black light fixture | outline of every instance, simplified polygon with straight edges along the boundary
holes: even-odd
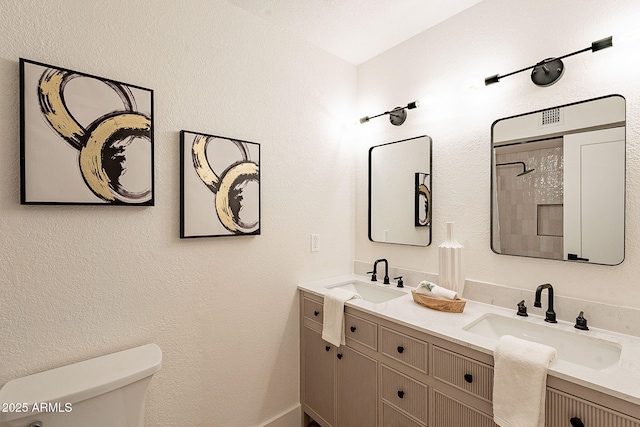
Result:
[[[503,78],[525,71],[532,69],[531,78],[534,84],[544,87],[552,85],[561,78],[564,72],[564,66],[562,59],[581,53],[589,51],[595,52],[612,46],[612,36],[593,42],[590,47],[568,54],[555,58],[548,58],[534,65],[503,75],[498,74],[485,78],[485,85],[497,83]]]
[[[419,106],[419,101],[413,101],[408,104],[404,107],[397,107],[389,111],[372,116],[366,116],[359,119],[360,125],[370,121],[371,119],[379,117],[385,115],[389,115],[389,119],[391,123],[396,126],[400,126],[405,122],[407,115],[406,110],[414,109]]]

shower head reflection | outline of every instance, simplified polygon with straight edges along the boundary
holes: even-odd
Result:
[[[515,176],[519,177],[528,174],[536,170],[534,169],[536,168],[528,169],[526,168],[526,164],[523,162],[505,162],[507,163],[502,163],[496,164],[496,167],[505,166],[521,165],[523,169],[523,171]]]
[[[528,169],[528,171],[525,167],[525,170],[517,175],[519,177],[525,175],[534,171],[536,169]]]

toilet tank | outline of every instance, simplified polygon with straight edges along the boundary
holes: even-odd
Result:
[[[156,344],[149,344],[9,381],[0,390],[0,426],[15,427],[28,427],[32,426],[51,427],[143,427],[145,394],[152,375],[161,368],[162,352]]]

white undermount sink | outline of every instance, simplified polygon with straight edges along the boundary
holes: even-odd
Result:
[[[466,331],[497,340],[504,334],[550,346],[556,349],[558,359],[596,370],[603,370],[618,365],[622,349],[619,344],[601,339],[588,336],[588,332],[583,332],[564,330],[552,325],[534,323],[529,320],[512,318],[494,314],[485,314],[462,328]]]
[[[340,288],[355,292],[359,294],[363,300],[376,304],[384,302],[406,295],[406,292],[388,287],[390,285],[384,285],[373,283],[354,281],[327,287],[330,288]]]

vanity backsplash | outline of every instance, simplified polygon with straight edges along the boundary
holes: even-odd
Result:
[[[640,337],[640,310],[633,308],[616,306],[562,296],[561,288],[554,297],[557,316],[558,320],[573,322],[582,310],[590,326],[630,335]],[[511,287],[467,279],[465,283],[463,298],[474,301],[506,308],[512,308],[516,313],[518,301],[524,300],[531,314],[544,316],[544,308],[537,308],[533,307],[535,288],[525,290]],[[393,278],[402,276],[406,287],[414,287],[424,280],[432,281],[438,283],[438,274],[398,268],[389,265],[389,276]],[[372,262],[354,261],[354,274],[369,276],[366,272],[371,271]]]

